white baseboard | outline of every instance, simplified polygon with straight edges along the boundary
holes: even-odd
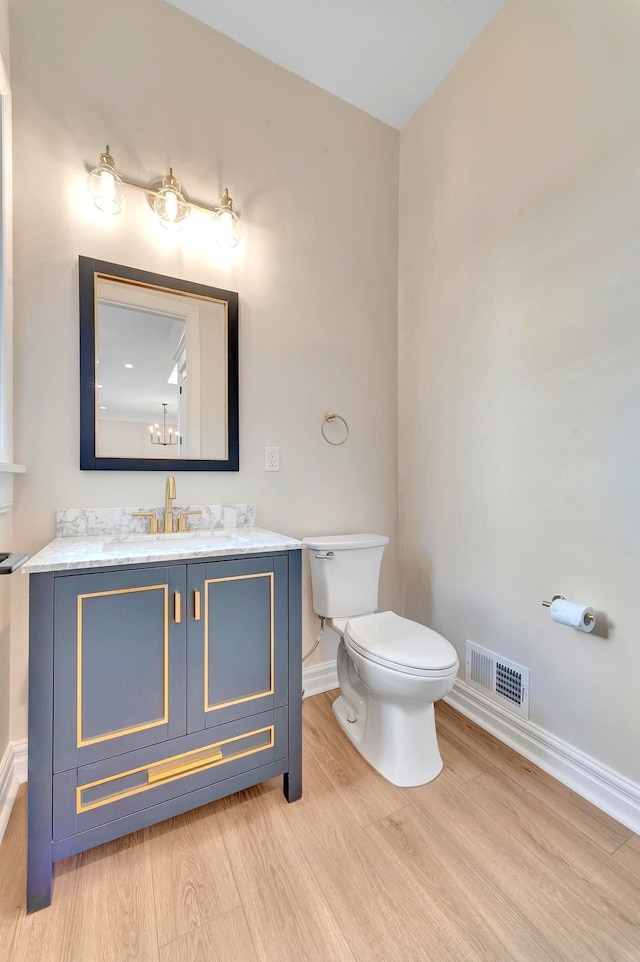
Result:
[[[336,659],[333,660],[318,664],[303,669],[303,688],[305,692],[305,698],[338,688],[337,669]]]
[[[636,833],[640,835],[640,785],[611,769],[535,724],[512,713],[486,698],[461,680],[457,680],[452,691],[445,699],[448,704],[561,782]],[[10,743],[0,764],[0,842],[4,834],[19,785],[27,780],[27,740]],[[337,669],[335,659],[303,669],[303,687],[307,697],[338,688]]]
[[[9,743],[0,764],[0,842],[2,841],[15,799],[19,785],[27,780],[27,740]]]
[[[452,707],[577,793],[636,833],[640,833],[640,785],[611,769],[535,724],[516,715],[496,704],[461,680],[456,680],[454,688],[444,700]]]

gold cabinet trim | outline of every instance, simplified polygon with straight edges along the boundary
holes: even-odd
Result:
[[[274,662],[275,650],[275,606],[274,583],[274,571],[207,579],[204,582],[204,707],[205,713],[243,703],[274,694],[275,666]],[[260,578],[265,577],[270,578],[270,687],[266,690],[221,703],[210,704],[209,699],[209,597],[208,586],[215,583]]]
[[[274,747],[275,743],[274,724],[251,731],[196,749],[170,757],[149,765],[145,765],[76,787],[76,813],[80,814],[172,782],[184,777],[202,772]],[[116,793],[105,798],[84,804],[82,798],[82,793],[87,790],[143,771],[147,772],[147,783]],[[269,732],[269,739],[267,743],[226,757],[221,757],[222,746],[264,733]],[[213,753],[213,757],[203,758],[201,765],[197,765],[195,757],[206,752]],[[193,761],[190,766],[188,758]]]
[[[80,594],[77,598],[77,677],[76,681],[77,697],[77,748],[84,747],[167,724],[169,719],[169,629],[168,584],[155,585]],[[161,590],[164,594],[164,677],[163,687],[164,711],[163,717],[131,727],[121,729],[102,735],[83,739],[82,730],[83,690],[82,675],[83,653],[83,603],[85,599],[153,590]]]

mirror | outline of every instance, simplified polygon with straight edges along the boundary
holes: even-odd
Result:
[[[238,470],[238,294],[80,256],[79,261],[80,299],[81,469],[142,470]]]

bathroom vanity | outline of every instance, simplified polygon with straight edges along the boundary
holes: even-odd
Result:
[[[285,796],[291,802],[301,796],[301,542],[245,524],[222,529],[219,524],[237,519],[236,505],[233,511],[205,509],[198,522],[210,528],[165,535],[152,535],[131,531],[133,509],[122,509],[129,528],[114,532],[114,512],[87,512],[59,512],[58,537],[24,566],[30,577],[29,778],[27,909],[31,912],[50,904],[53,862],[281,774]],[[253,521],[250,505],[242,520]],[[110,522],[110,534],[99,530]]]

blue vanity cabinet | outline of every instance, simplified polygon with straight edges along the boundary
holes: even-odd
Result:
[[[284,795],[292,802],[301,796],[301,562],[299,549],[266,554],[72,571],[65,570],[30,574],[29,746],[27,911],[32,912],[51,903],[53,862],[282,774]]]
[[[287,559],[282,556],[188,565],[188,731],[192,732],[288,704],[288,608]]]

